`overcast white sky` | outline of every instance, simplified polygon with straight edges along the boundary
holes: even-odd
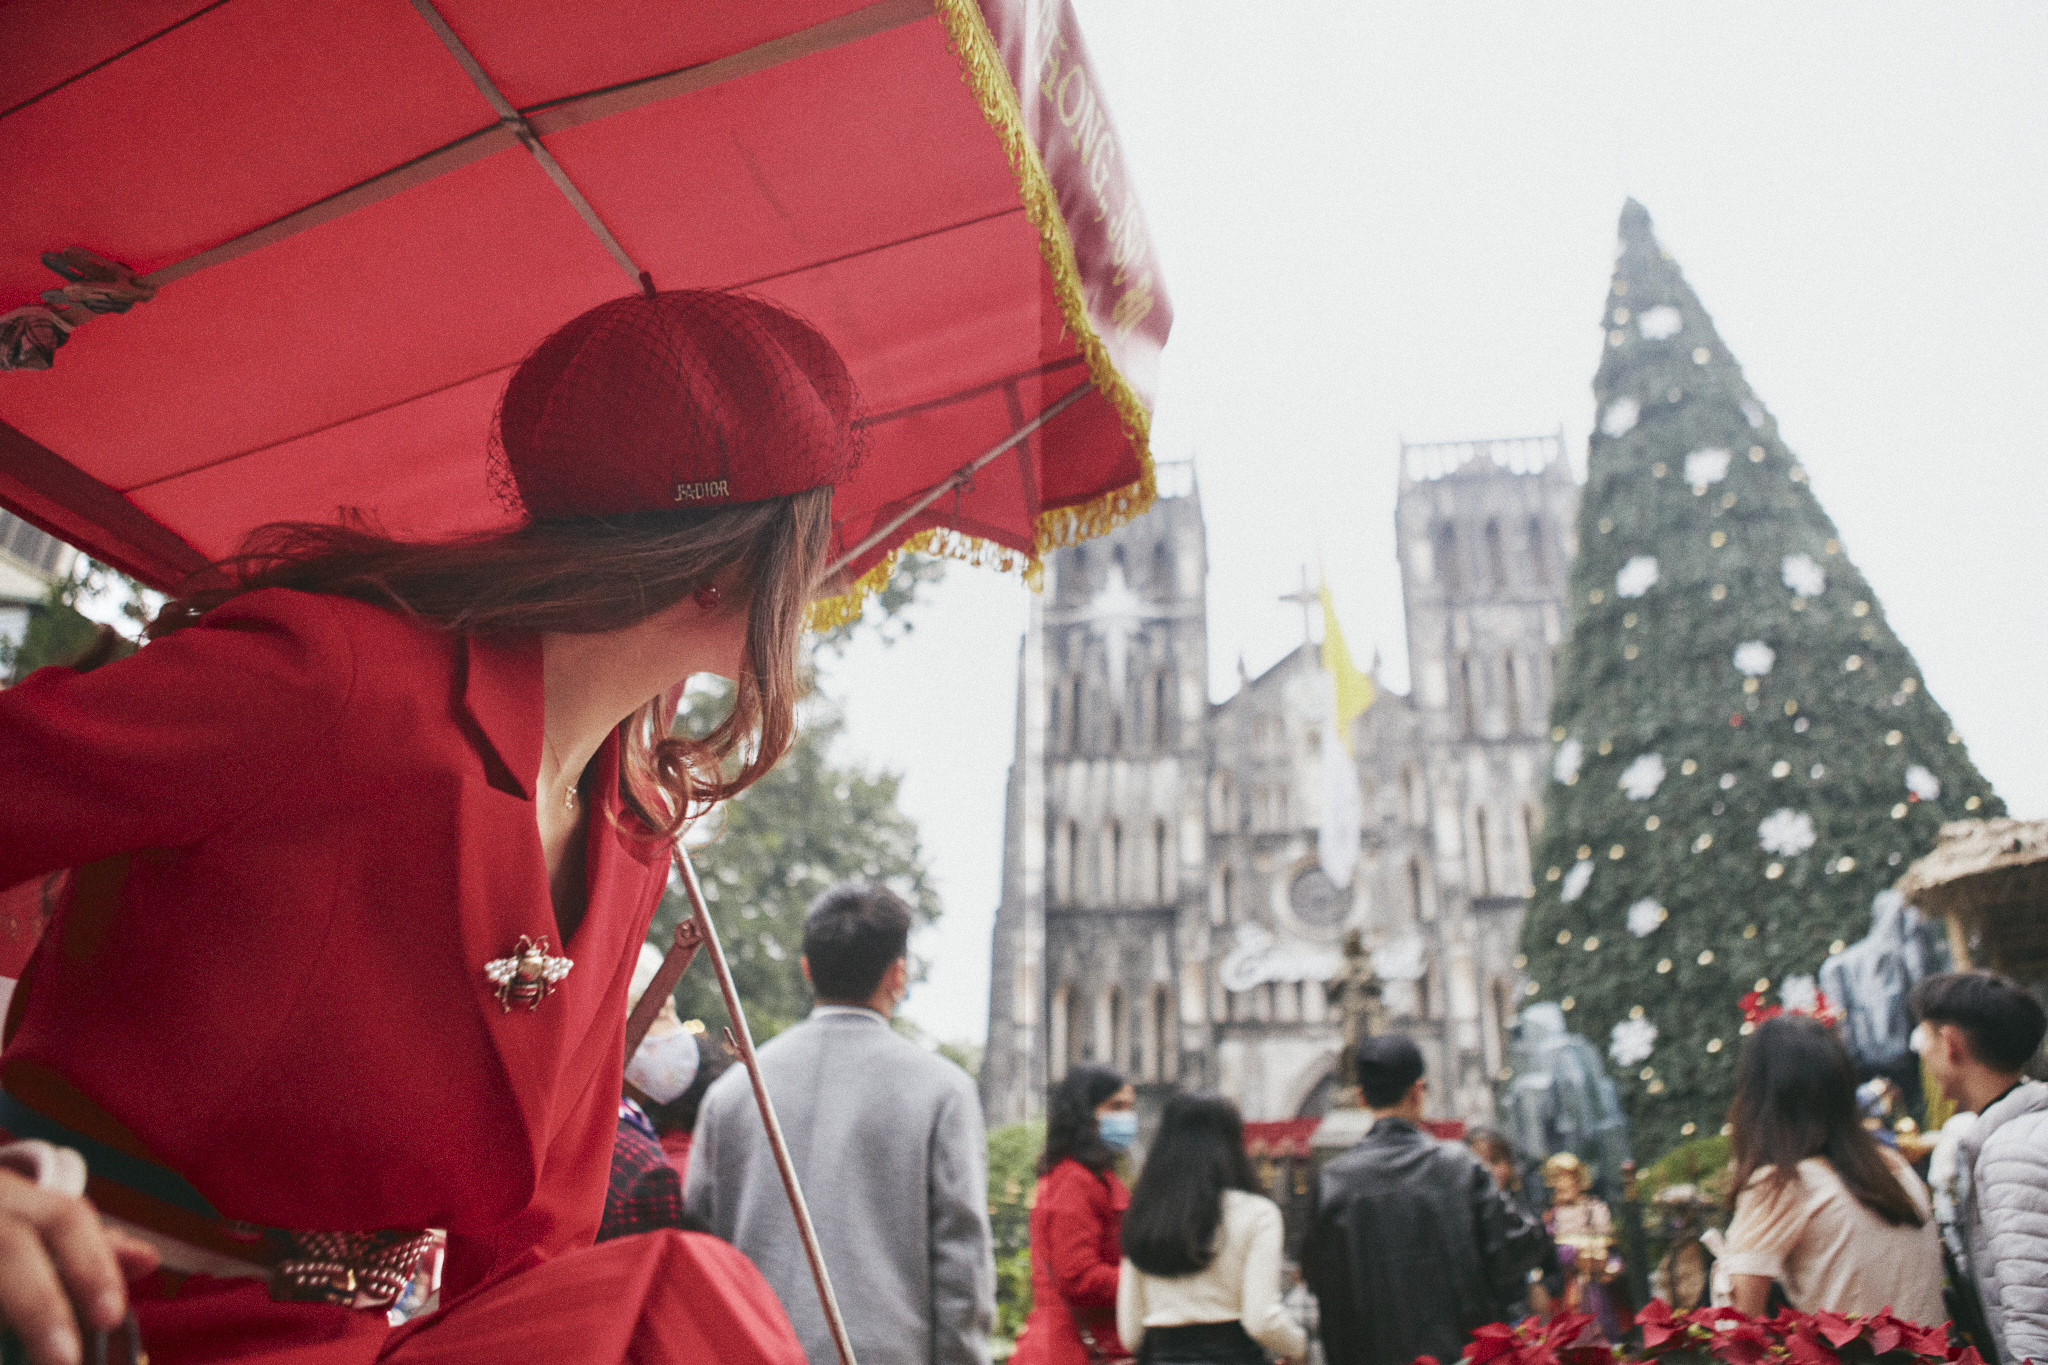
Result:
[[[1153,441],[1160,459],[1195,456],[1209,524],[1211,695],[1233,688],[1240,651],[1255,673],[1300,641],[1299,611],[1275,600],[1320,558],[1356,656],[1383,648],[1388,679],[1407,685],[1392,524],[1398,441],[1545,433],[1563,425],[1582,468],[1616,219],[1625,194],[1639,198],[1813,479],[1813,487],[1979,764],[2018,815],[2048,815],[2048,736],[2044,736],[2048,379],[2048,10],[2034,3],[1336,3],[1074,0],[1148,215],[1176,311]],[[907,1011],[941,1038],[982,1038],[1024,592],[1013,580],[956,568],[903,645],[857,651],[830,682],[850,703],[845,753],[898,769],[948,908],[921,946],[935,964]]]

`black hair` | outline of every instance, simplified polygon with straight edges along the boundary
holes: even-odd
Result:
[[[1121,1225],[1120,1238],[1124,1254],[1141,1272],[1164,1277],[1183,1276],[1205,1270],[1214,1258],[1225,1190],[1260,1191],[1244,1146],[1242,1117],[1235,1103],[1215,1092],[1180,1093],[1169,1099]]]
[[[712,1083],[734,1064],[734,1058],[721,1043],[714,1044],[709,1038],[699,1037],[699,1066],[690,1086],[667,1104],[645,1105],[645,1111],[659,1134],[665,1134],[676,1131],[694,1132],[702,1099]]]
[[[1829,1028],[1811,1017],[1781,1016],[1766,1021],[1744,1042],[1738,1063],[1736,1093],[1729,1114],[1735,1170],[1729,1196],[1731,1209],[1758,1168],[1773,1167],[1766,1187],[1772,1190],[1797,1177],[1798,1162],[1810,1157],[1823,1157],[1855,1198],[1890,1225],[1919,1227],[1925,1220],[1881,1153],[1878,1143],[1863,1126],[1855,1097],[1856,1069],[1840,1041]]]
[[[1464,1139],[1467,1146],[1489,1167],[1498,1162],[1507,1165],[1512,1173],[1514,1184],[1510,1192],[1520,1187],[1521,1159],[1511,1140],[1498,1130],[1490,1127],[1480,1126],[1468,1130]]]
[[[1049,1098],[1046,1141],[1037,1166],[1041,1175],[1048,1174],[1063,1160],[1070,1157],[1097,1174],[1109,1169],[1118,1155],[1099,1135],[1095,1109],[1125,1087],[1127,1079],[1114,1069],[1099,1064],[1085,1063],[1072,1066],[1065,1077],[1052,1090]]]
[[[909,907],[889,889],[870,882],[852,881],[833,886],[818,896],[806,912],[802,948],[815,994],[820,1000],[864,1002],[875,993],[890,965],[905,957],[912,916]]]
[[[1980,970],[1939,974],[1925,978],[1912,989],[1911,1003],[1917,1018],[1932,1025],[1954,1024],[1966,1037],[1972,1058],[2000,1073],[2016,1073],[2024,1069],[2048,1033],[2048,1012],[2014,980],[1993,972]]]
[[[1367,1108],[1386,1109],[1399,1104],[1412,1086],[1424,1075],[1424,1063],[1419,1047],[1405,1035],[1389,1034],[1365,1038],[1358,1043],[1355,1054],[1357,1075],[1362,1097]]]

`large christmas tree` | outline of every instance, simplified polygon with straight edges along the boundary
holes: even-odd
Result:
[[[1729,1101],[1745,991],[1799,992],[1829,954],[1868,932],[1872,898],[1932,844],[1942,821],[2002,811],[1847,552],[1801,468],[1636,202],[1622,210],[1618,259],[1602,320],[1605,337],[1571,590],[1573,623],[1555,685],[1553,769],[1523,940],[1530,997],[1560,1002],[1573,1026],[1607,1052],[1644,1158],[1721,1127]]]

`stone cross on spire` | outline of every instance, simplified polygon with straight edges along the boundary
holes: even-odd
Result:
[[[1312,645],[1314,641],[1312,630],[1312,612],[1320,607],[1321,599],[1319,591],[1310,587],[1305,564],[1301,570],[1301,586],[1298,592],[1281,595],[1278,600],[1298,604],[1303,612],[1304,645]]]

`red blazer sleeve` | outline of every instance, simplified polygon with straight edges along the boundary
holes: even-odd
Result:
[[[1105,1222],[1115,1217],[1107,1189],[1092,1173],[1071,1173],[1051,1194],[1046,1221],[1047,1265],[1058,1291],[1068,1305],[1078,1307],[1115,1307],[1118,1284],[1119,1258],[1113,1255],[1105,1259],[1101,1251],[1105,1242],[1115,1245],[1114,1235],[1106,1237]]]
[[[328,760],[320,742],[338,723],[356,684],[356,660],[346,616],[377,609],[316,594],[262,589],[218,607],[196,624],[89,674],[47,667],[0,694],[0,887],[123,852],[194,844],[265,800],[289,800],[293,779]]]

